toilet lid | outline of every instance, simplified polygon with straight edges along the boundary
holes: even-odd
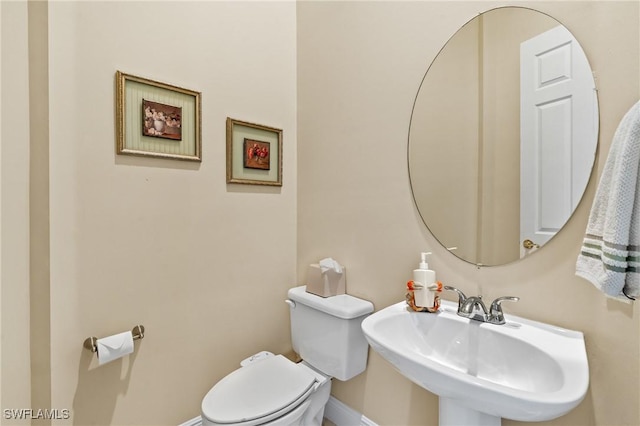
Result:
[[[215,423],[222,424],[236,423],[255,424],[251,421],[259,419],[263,422],[280,416],[306,399],[316,381],[316,377],[307,368],[301,368],[283,356],[277,355],[235,370],[220,381],[207,393],[202,403],[202,412],[205,417]]]

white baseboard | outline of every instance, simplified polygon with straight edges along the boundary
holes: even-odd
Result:
[[[331,396],[326,406],[325,405],[324,417],[333,423],[337,426],[377,426],[377,424],[362,414],[353,409],[332,396]]]
[[[178,426],[202,426],[202,420],[201,416],[198,416],[183,423]]]

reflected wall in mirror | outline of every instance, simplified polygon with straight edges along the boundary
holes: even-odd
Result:
[[[428,69],[417,94],[410,122],[408,149],[408,165],[414,200],[423,220],[436,239],[445,247],[457,247],[453,254],[470,263],[489,266],[510,263],[541,247],[566,224],[581,199],[592,172],[598,140],[598,104],[593,75],[583,50],[567,29],[548,15],[531,9],[516,7],[502,7],[481,14],[466,24],[449,40]]]

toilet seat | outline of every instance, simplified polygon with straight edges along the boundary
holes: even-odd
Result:
[[[258,425],[273,420],[286,414],[304,402],[314,390],[318,378],[307,368],[302,368],[281,355],[273,356],[238,369],[228,375],[220,381],[207,393],[202,403],[202,414],[211,424],[227,425],[231,424],[246,426]]]

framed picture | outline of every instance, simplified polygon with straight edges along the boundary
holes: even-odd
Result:
[[[194,161],[201,161],[201,93],[195,91],[116,71],[116,92],[117,154],[136,155]]]
[[[226,126],[227,148],[227,183],[255,184],[260,185],[282,186],[282,130],[262,125],[227,118]]]

